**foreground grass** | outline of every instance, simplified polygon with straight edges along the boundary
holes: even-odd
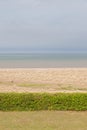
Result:
[[[46,93],[0,93],[0,110],[5,111],[24,111],[35,110],[33,111],[38,110],[70,110],[81,111],[85,110],[86,112],[87,108],[87,93],[58,93],[54,94]]]
[[[69,112],[65,111],[67,112],[61,111],[35,111],[33,112],[0,112],[0,130],[87,130],[87,112],[75,112],[67,111]]]

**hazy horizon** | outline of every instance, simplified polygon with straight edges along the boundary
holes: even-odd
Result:
[[[51,49],[46,50],[46,49],[43,50],[39,49],[41,50],[35,49],[36,50],[30,49],[24,49],[20,48],[19,50],[19,48],[15,49],[17,48],[9,49],[1,49],[0,47],[0,54],[3,53],[87,53],[87,51],[85,50],[53,50],[55,49],[51,50]]]

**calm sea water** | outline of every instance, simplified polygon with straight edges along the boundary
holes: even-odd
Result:
[[[87,53],[26,53],[28,54],[23,53],[17,54],[18,53],[13,54],[9,53],[11,54],[0,54],[0,68],[50,68],[65,67],[87,67]]]

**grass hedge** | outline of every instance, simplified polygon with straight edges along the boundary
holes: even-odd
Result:
[[[58,93],[54,94],[44,93],[43,94],[39,93],[0,93],[0,110],[3,111],[24,111],[33,110],[31,111],[36,110],[73,110],[80,111],[87,110],[87,94],[85,93]]]

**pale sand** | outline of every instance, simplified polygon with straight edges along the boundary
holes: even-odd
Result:
[[[87,68],[56,68],[42,69],[38,68],[34,69],[33,68],[31,69],[0,69],[0,92],[87,92]]]

